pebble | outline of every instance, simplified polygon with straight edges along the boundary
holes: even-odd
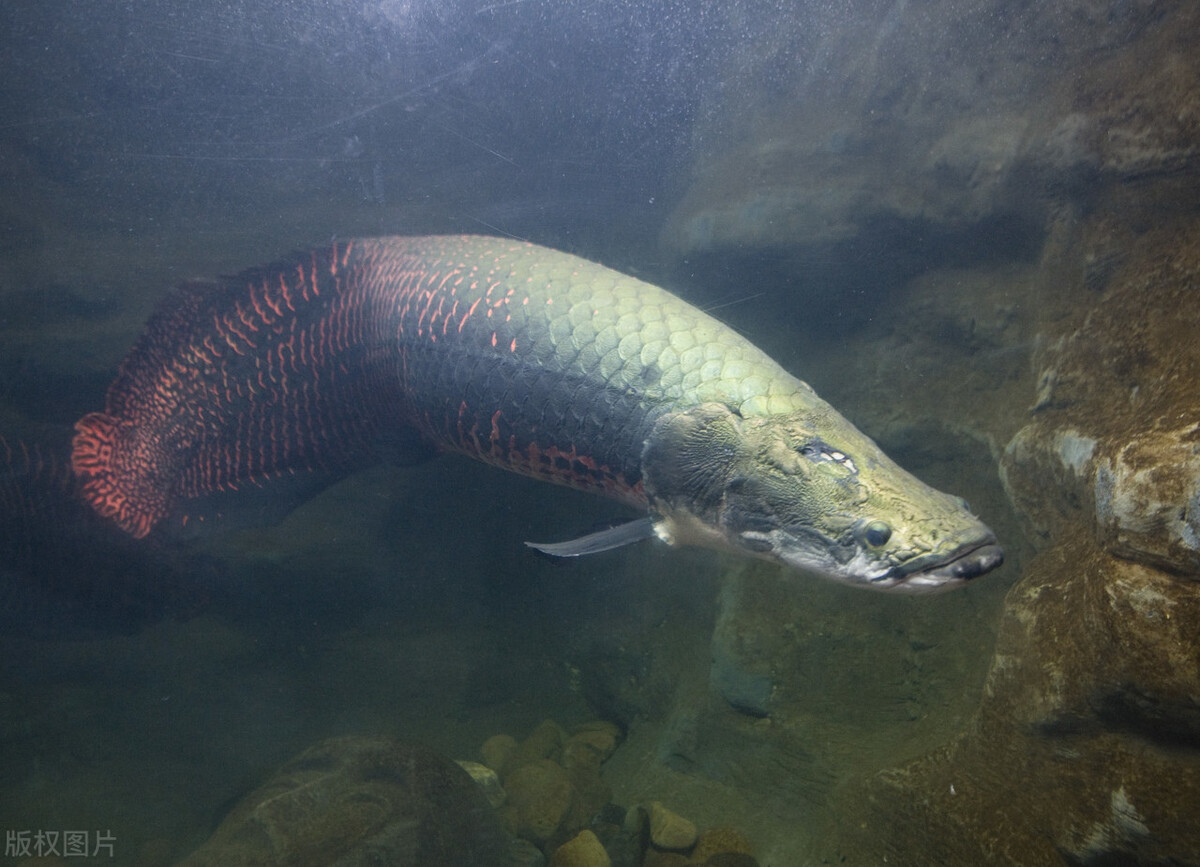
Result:
[[[564,767],[569,768],[580,767],[589,770],[597,770],[614,752],[618,742],[619,730],[610,724],[604,723],[602,728],[589,728],[572,734],[564,743],[562,753]]]
[[[506,776],[518,768],[539,760],[546,759],[557,761],[561,758],[561,751],[567,735],[560,725],[552,720],[547,719],[537,726],[525,740],[521,741],[506,759],[502,774]]]
[[[650,804],[649,811],[650,835],[651,842],[659,849],[681,851],[690,849],[697,842],[697,828],[693,823],[663,806],[661,802],[655,801]]]
[[[487,739],[481,747],[480,751],[484,764],[499,774],[503,773],[505,764],[518,745],[514,737],[506,734],[497,734]]]
[[[543,853],[532,843],[526,840],[518,838],[510,842],[508,867],[546,867],[546,862]]]
[[[611,867],[611,861],[606,851],[594,833],[589,830],[584,830],[556,849],[550,861],[550,867]]]
[[[696,846],[691,855],[691,860],[697,864],[705,864],[712,856],[724,853],[734,853],[748,855],[753,855],[754,851],[751,843],[746,836],[734,828],[726,826],[722,826],[706,830],[700,835]]]
[[[558,830],[574,801],[574,788],[565,770],[549,759],[541,759],[517,768],[506,777],[504,785],[509,799],[501,811],[517,835],[538,843],[544,843]]]
[[[498,808],[504,804],[507,798],[507,794],[501,784],[497,772],[490,767],[479,763],[468,761],[458,761],[457,763],[469,774],[482,791],[493,809]]]

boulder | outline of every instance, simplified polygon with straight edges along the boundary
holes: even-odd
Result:
[[[885,771],[843,794],[847,834],[838,851],[859,864],[920,851],[923,863],[1099,864],[1200,862],[1200,830],[1189,805],[1200,802],[1200,639],[1191,626],[1200,615],[1200,587],[1104,552],[1085,531],[1075,539],[1058,543],[1038,557],[1010,595],[980,710],[973,726],[952,744],[909,764]]]
[[[386,863],[456,865],[467,867],[485,863],[502,864],[509,844],[490,806],[471,778],[455,763],[426,748],[383,737],[338,737],[319,743],[284,765],[272,779],[239,801],[206,842],[180,863],[182,867],[309,867]]]
[[[1043,543],[1070,532],[1073,525],[1088,525],[1102,547],[1117,556],[1194,579],[1200,578],[1200,396],[1194,386],[1200,379],[1200,311],[1193,298],[1200,275],[1200,233],[1193,228],[1168,226],[1144,234],[1134,242],[1126,232],[1101,224],[1090,227],[1087,249],[1121,249],[1120,262],[1106,278],[1104,294],[1049,333],[1035,359],[1039,378],[1029,420],[1008,443],[1001,462],[1002,477],[1011,499],[1025,519],[1034,539]]]

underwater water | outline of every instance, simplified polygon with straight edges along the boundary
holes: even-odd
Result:
[[[1186,625],[1199,606],[1193,419],[1200,426],[1189,327],[1197,268],[1197,132],[1188,4],[1063,4],[1059,11],[1009,10],[1005,4],[477,0],[307,0],[186,4],[122,0],[108,4],[7,4],[0,61],[0,821],[7,863],[220,864],[978,864],[1200,863],[1199,658]],[[71,459],[74,424],[105,407],[109,387],[152,314],[185,281],[208,280],[362,236],[464,234],[534,241],[663,287],[715,317],[804,380],[915,477],[967,501],[1005,547],[1005,565],[940,596],[876,593],[734,554],[648,541],[579,559],[553,560],[522,543],[573,538],[639,516],[630,506],[452,455],[358,465],[309,498],[239,490],[216,525],[136,538],[88,505]],[[504,801],[490,803],[449,760],[483,763],[499,773]]]

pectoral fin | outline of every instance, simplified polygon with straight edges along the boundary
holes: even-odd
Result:
[[[524,542],[527,546],[554,557],[577,557],[606,551],[655,537],[653,520],[649,517],[644,517],[568,541],[553,543],[544,543]]]

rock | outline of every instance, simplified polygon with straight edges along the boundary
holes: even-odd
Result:
[[[611,787],[599,776],[600,763],[615,749],[617,728],[607,723],[586,724],[569,738],[557,723],[547,720],[538,726],[530,736],[515,748],[504,762],[504,785],[510,801],[500,815],[514,833],[543,845],[556,843],[585,827],[612,799]],[[555,758],[561,758],[566,768],[558,764]]]
[[[1182,34],[1197,30],[1196,8],[1183,2],[1123,7],[1121,26],[1111,25],[1112,5],[1078,2],[1013,8],[1002,0],[981,0],[968,8],[940,6],[938,15],[915,13],[912,7],[885,6],[856,17],[815,9],[779,22],[746,52],[732,55],[724,86],[711,94],[694,132],[706,142],[724,144],[698,149],[692,184],[663,231],[663,245],[681,258],[737,248],[770,249],[794,258],[798,249],[820,245],[830,248],[888,230],[916,245],[940,237],[964,240],[992,225],[989,237],[1015,255],[1046,219],[1046,198],[1030,191],[1031,185],[1083,202],[1095,195],[1097,182],[1121,183],[1194,170],[1200,160],[1194,120],[1200,100],[1193,85],[1200,71],[1193,42]],[[800,44],[822,61],[810,64],[799,60]],[[1183,199],[1191,191],[1176,183],[1173,196]],[[997,38],[1005,40],[1006,51],[993,51]],[[928,63],[936,55],[947,64]]]
[[[649,817],[650,839],[653,845],[663,850],[681,851],[688,850],[697,842],[697,829],[693,823],[663,806],[661,802],[655,801],[649,805]]]
[[[1102,546],[1115,555],[1181,575],[1200,577],[1200,401],[1193,384],[1200,375],[1200,345],[1191,336],[1200,332],[1200,311],[1192,298],[1200,271],[1200,231],[1165,228],[1131,242],[1120,230],[1098,225],[1090,229],[1089,247],[1128,247],[1101,297],[1047,335],[1035,361],[1040,371],[1033,416],[1009,442],[1001,463],[1002,479],[1011,498],[1041,543],[1069,534],[1075,525],[1088,524]]]
[[[585,829],[556,849],[549,862],[549,867],[610,867],[611,861],[604,847],[593,832]]]
[[[1126,443],[1110,457],[1102,458],[1096,463],[1094,484],[1096,529],[1101,542],[1116,555],[1185,574],[1200,575],[1200,450],[1197,446],[1200,424],[1198,420],[1175,430],[1152,432]]]
[[[925,863],[985,863],[1043,864],[1194,863],[1200,856],[1200,827],[1181,805],[1200,799],[1200,691],[1196,687],[1200,654],[1200,587],[1100,551],[1090,533],[1083,531],[1041,553],[1009,595],[977,723],[951,745],[843,793],[841,805],[854,841],[843,840],[840,851],[853,853],[856,863],[877,863],[890,852],[921,852]]]
[[[546,860],[541,850],[530,841],[518,838],[509,843],[509,859],[505,867],[545,867]]]
[[[594,822],[600,824],[613,827],[614,830],[618,831],[622,830],[627,812],[626,808],[623,807],[610,801],[599,810],[594,818]],[[604,837],[598,834],[603,841]]]
[[[613,867],[642,867],[645,844],[640,836],[632,835],[623,830],[619,830],[609,835],[599,835],[611,860]]]
[[[623,831],[631,835],[645,837],[648,841],[649,829],[649,811],[643,806],[633,806],[626,811],[622,827]]]
[[[723,826],[705,830],[700,835],[695,848],[690,855],[691,862],[699,865],[704,864],[713,856],[723,853],[738,853],[748,855],[754,855],[753,846],[745,835],[731,827]]]
[[[506,802],[507,795],[500,782],[498,775],[492,768],[475,762],[465,761],[458,761],[457,764],[465,770],[479,787],[493,808],[498,808]]]
[[[600,766],[615,752],[620,732],[618,726],[602,721],[596,721],[578,726],[562,746],[562,765],[567,771],[577,794],[577,811],[580,815],[580,824],[585,824],[608,805],[612,796],[611,787],[600,777]]]
[[[516,769],[530,763],[543,759],[550,759],[557,762],[561,757],[562,747],[567,738],[565,731],[554,720],[545,720],[524,740],[518,744],[505,761],[503,775],[507,775]]]
[[[612,722],[605,720],[594,720],[587,722],[578,724],[573,727],[571,731],[571,735],[584,735],[590,733],[606,734],[612,738],[614,742],[619,741],[621,734],[621,730],[619,726]]]
[[[599,721],[578,726],[567,739],[562,748],[562,763],[565,768],[582,767],[592,771],[598,771],[600,767],[614,752],[619,741],[620,729],[612,723]]]
[[[600,775],[598,771],[581,767],[567,768],[567,774],[576,793],[572,811],[568,818],[568,823],[575,827],[583,827],[612,800],[612,788]]]
[[[501,810],[501,815],[508,820],[517,835],[537,843],[544,843],[558,831],[574,804],[575,790],[566,771],[550,759],[540,759],[516,768],[505,780],[504,786],[508,796],[507,803]]]
[[[498,734],[487,739],[482,745],[480,749],[484,764],[498,774],[504,774],[505,765],[517,746],[515,738],[506,734]]]
[[[340,737],[316,744],[282,767],[273,779],[241,800],[225,818],[208,841],[181,862],[181,867],[317,867],[334,863],[350,865],[373,863],[433,864],[469,867],[485,863],[503,863],[508,842],[483,794],[460,767],[430,750],[384,737]]]
[[[1085,537],[1062,541],[1037,559],[1010,594],[994,667],[988,681],[988,713],[1019,726],[1022,731],[1050,732],[1069,731],[1124,731],[1152,742],[1176,739],[1200,743],[1200,666],[1200,635],[1188,625],[1200,621],[1200,584],[1181,582],[1155,569],[1116,558],[1097,549],[1093,541]]]
[[[1196,442],[1200,429],[1200,418],[1181,427],[1130,432],[1096,429],[1083,434],[1069,412],[1038,420],[1022,429],[1007,446],[1003,468],[1006,485],[1043,540],[1053,537],[1066,518],[1089,522],[1098,540],[1113,554],[1180,574],[1200,576],[1200,455]]]

